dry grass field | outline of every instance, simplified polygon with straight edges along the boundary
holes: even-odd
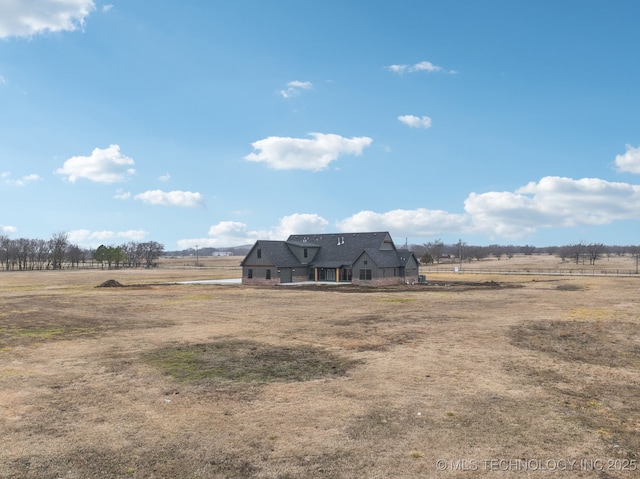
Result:
[[[30,272],[0,272],[0,475],[3,479],[178,478],[632,478],[639,477],[640,445],[640,277],[495,275],[440,273],[428,275],[428,284],[368,290],[349,286],[260,287],[202,284],[165,284],[170,282],[238,276],[238,269],[180,268],[166,264],[154,270]],[[237,266],[239,258],[212,261],[206,265]],[[113,278],[123,287],[95,287]]]

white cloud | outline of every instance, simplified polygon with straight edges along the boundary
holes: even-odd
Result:
[[[7,81],[5,77],[1,75],[0,76],[0,84],[7,84]]]
[[[86,247],[96,247],[102,244],[122,243],[130,241],[134,241],[139,242],[144,240],[148,233],[143,230],[111,231],[106,230],[100,231],[92,231],[85,229],[81,229],[68,232],[68,238],[71,243]]]
[[[281,217],[279,226],[272,231],[270,237],[273,239],[285,239],[293,234],[325,232],[324,231],[329,222],[317,214],[293,214],[282,218]]]
[[[169,181],[170,177],[170,175],[169,173],[165,173],[165,174],[159,177],[158,180],[162,182],[166,182]]]
[[[313,88],[313,83],[306,81],[292,81],[287,83],[287,88],[279,92],[282,97],[286,98],[290,98],[296,96],[300,94],[301,90],[309,90]]]
[[[212,226],[211,226],[208,232],[209,236],[233,237],[240,238],[244,238],[248,236],[248,231],[247,227],[244,223],[231,221],[224,221]]]
[[[397,118],[402,123],[412,128],[422,128],[427,129],[431,127],[432,121],[430,117],[426,116],[419,117],[412,115],[404,115]]]
[[[252,153],[244,157],[247,161],[264,162],[271,168],[279,170],[298,169],[317,171],[325,169],[342,154],[362,155],[362,150],[372,144],[372,139],[367,137],[359,137],[347,138],[334,134],[310,133],[309,136],[313,139],[307,139],[283,137],[271,137],[251,143],[254,150],[259,150],[259,153]]]
[[[624,155],[617,155],[615,159],[615,163],[617,171],[622,172],[627,172],[636,174],[640,174],[640,147],[635,148],[629,145],[626,145],[626,151]]]
[[[254,243],[257,239],[276,240],[283,240],[292,234],[323,232],[329,222],[317,214],[294,214],[281,218],[278,225],[266,231],[254,231],[249,229],[245,223],[230,221],[224,221],[210,227],[207,238],[187,239],[178,241],[179,249],[185,249],[198,247],[228,247]]]
[[[114,199],[123,200],[127,200],[131,197],[131,193],[127,191],[121,190],[123,189],[118,189],[115,194],[114,197]]]
[[[0,234],[9,235],[14,234],[18,231],[17,227],[13,226],[5,225],[0,225]]]
[[[104,4],[102,8],[102,12],[107,12],[113,9],[114,7],[114,5],[110,4]]]
[[[18,179],[11,179],[11,172],[3,172],[0,176],[0,178],[3,178],[5,183],[12,186],[16,186],[20,187],[25,186],[30,183],[31,183],[43,180],[38,174],[32,174],[26,175]]]
[[[83,27],[85,20],[95,8],[94,0],[1,0],[0,5],[0,38],[15,37],[29,37],[47,32],[73,31]]]
[[[111,145],[105,149],[95,148],[90,156],[77,156],[67,159],[63,166],[55,171],[58,174],[66,176],[70,182],[75,183],[78,178],[84,178],[94,182],[111,183],[122,182],[135,173],[135,169],[129,167],[134,165],[134,160],[120,153],[120,147],[117,145]]]
[[[501,236],[520,237],[530,233],[540,228],[561,227],[571,227],[589,225],[603,225],[618,220],[640,219],[640,186],[623,183],[610,182],[595,178],[574,179],[559,177],[544,177],[538,183],[532,182],[514,192],[490,192],[482,194],[471,193],[465,202],[465,210],[472,218],[474,224],[478,231],[496,234]]]
[[[154,205],[189,207],[199,207],[204,205],[204,198],[202,194],[196,192],[184,191],[173,191],[167,192],[160,190],[151,190],[135,195],[134,199],[139,200],[147,204]]]
[[[423,61],[412,65],[404,64],[396,64],[386,67],[386,69],[392,72],[400,74],[420,72],[424,71],[429,72],[439,72],[451,74],[455,74],[459,72],[452,70],[447,70],[428,61]]]
[[[440,210],[419,209],[382,212],[362,211],[337,223],[340,231],[389,231],[396,235],[416,237],[444,234],[485,234],[491,237],[522,238],[544,228],[557,228],[608,224],[614,221],[640,219],[640,185],[610,182],[593,178],[576,179],[556,177],[544,177],[538,182],[532,182],[512,192],[501,192],[471,193],[464,202],[464,214],[455,214]]]
[[[440,210],[431,210],[422,208],[411,210],[399,209],[381,213],[370,211],[361,211],[337,223],[338,228],[344,232],[389,231],[404,236],[429,236],[445,232],[456,233],[469,228],[470,224],[468,216],[450,213]]]

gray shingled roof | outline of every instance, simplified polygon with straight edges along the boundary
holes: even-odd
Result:
[[[340,233],[324,234],[292,235],[285,241],[258,240],[255,247],[262,248],[262,253],[274,265],[278,267],[291,268],[302,266],[292,251],[290,246],[301,247],[318,248],[317,253],[309,263],[310,267],[330,268],[349,267],[365,252],[369,255],[378,267],[392,267],[405,266],[412,252],[406,250],[380,250],[386,238],[391,236],[386,232],[369,232],[365,233]]]
[[[409,259],[413,253],[409,250],[405,249],[397,249],[398,257],[401,266],[406,266],[407,263]]]
[[[262,250],[262,254],[271,260],[272,263],[278,267],[295,267],[300,265],[299,261],[287,246],[285,242],[281,241],[259,240],[258,245]]]
[[[367,248],[365,251],[378,267],[397,267],[401,265],[397,252],[391,250],[381,251],[377,249]]]
[[[395,257],[395,261],[394,265],[398,265],[398,259],[395,251],[378,251],[388,234],[387,232],[368,232],[366,233],[342,233],[322,234],[300,235],[291,235],[286,242],[301,246],[320,246],[320,248],[310,265],[314,267],[320,267],[335,268],[343,266],[350,266],[360,256],[363,251],[368,250],[374,251],[378,253],[391,253],[386,255],[384,260],[380,255],[379,260],[384,262],[388,262],[391,256]]]

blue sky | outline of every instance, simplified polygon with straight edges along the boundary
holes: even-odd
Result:
[[[634,0],[430,1],[273,0],[195,1],[0,0],[0,235],[44,239],[65,231],[73,243],[88,247],[132,241],[159,241],[168,250],[241,245],[260,239],[285,239],[290,233],[390,231],[397,243],[424,243],[441,238],[445,243],[563,245],[580,241],[627,245],[640,243],[640,28],[640,3]]]

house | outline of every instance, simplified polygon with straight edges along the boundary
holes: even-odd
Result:
[[[310,281],[335,282],[345,282],[362,285],[376,286],[419,282],[418,261],[411,251],[396,248],[389,232],[367,232],[363,233],[347,233],[292,235],[285,241],[258,240],[241,263],[243,272],[242,284],[274,285],[284,283],[294,283]]]

